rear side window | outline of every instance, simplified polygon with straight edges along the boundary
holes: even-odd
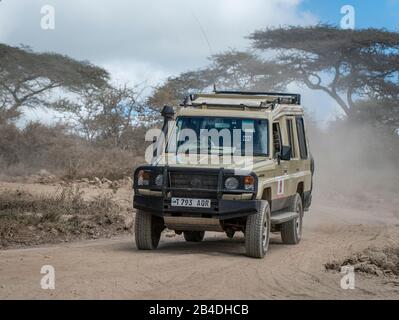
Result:
[[[281,136],[280,127],[279,123],[273,123],[273,137],[274,149],[274,153],[275,155],[280,152],[281,152]]]
[[[300,151],[300,155],[301,159],[307,159],[308,157],[308,152],[306,142],[305,133],[304,122],[302,117],[298,117],[297,119],[296,117],[296,123],[298,138],[299,147]]]
[[[292,158],[296,158],[295,141],[294,136],[293,125],[293,121],[290,119],[288,119],[286,123],[287,129],[288,141],[289,145],[291,148],[291,154]]]

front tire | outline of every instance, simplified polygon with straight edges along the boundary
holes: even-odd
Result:
[[[302,235],[303,216],[304,212],[303,209],[303,205],[301,196],[297,193],[295,196],[290,208],[290,212],[298,212],[298,217],[290,221],[286,222],[281,225],[281,231],[282,243],[287,244],[294,245],[299,243],[301,239]]]
[[[270,235],[270,207],[268,201],[262,201],[260,212],[257,214],[248,216],[246,224],[245,237],[246,255],[250,257],[257,258],[263,258],[268,250]]]
[[[204,238],[205,232],[203,231],[185,231],[184,233],[184,237],[187,242],[201,242]]]
[[[135,223],[135,241],[137,249],[142,250],[155,250],[158,246],[161,234],[164,228],[162,219],[151,214],[151,213],[140,210],[138,210],[136,214]]]

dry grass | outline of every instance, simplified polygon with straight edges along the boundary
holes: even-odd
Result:
[[[67,127],[59,124],[52,126],[48,126],[37,123],[30,123],[25,129],[18,128],[14,125],[0,125],[0,175],[7,177],[29,176],[44,169],[59,177],[69,179],[91,178],[98,177],[116,180],[132,175],[133,168],[142,163],[145,147],[139,136],[136,142],[138,149],[125,149],[106,144],[92,143],[68,131]]]
[[[40,196],[34,196],[28,193],[18,191],[12,192],[5,192],[0,194],[0,247],[4,248],[12,246],[29,245],[67,241],[78,239],[94,239],[102,237],[109,237],[130,231],[125,222],[126,209],[121,208],[109,195],[101,195],[89,200],[83,199],[83,192],[77,187],[69,186],[62,189],[54,195]]]
[[[134,168],[143,162],[142,157],[138,157],[130,152],[121,150],[116,148],[102,148],[85,147],[72,150],[72,153],[69,155],[68,160],[64,165],[64,170],[60,170],[59,175],[63,178],[72,180],[84,178],[88,178],[91,179],[95,177],[106,178],[110,180],[118,180],[132,175]]]

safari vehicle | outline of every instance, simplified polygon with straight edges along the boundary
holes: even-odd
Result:
[[[152,250],[157,248],[162,230],[167,228],[183,235],[187,242],[201,242],[206,231],[224,232],[231,239],[236,232],[244,232],[246,254],[251,257],[263,258],[268,249],[270,232],[280,232],[283,244],[297,244],[301,241],[304,211],[308,210],[311,204],[312,193],[313,160],[310,154],[304,123],[304,111],[301,105],[301,98],[299,94],[225,91],[216,91],[212,94],[190,95],[176,113],[172,107],[165,106],[161,112],[165,119],[164,130],[166,140],[151,165],[137,168],[134,174],[134,206],[137,210],[135,222],[135,241],[138,249]],[[187,144],[186,138],[182,137],[183,132],[188,129],[201,136],[202,130],[212,130],[220,136],[215,140],[225,140],[225,133],[236,133],[238,143],[225,146],[205,139],[205,148],[200,147],[200,137],[181,153],[177,147]],[[180,159],[186,155],[187,149],[198,156],[196,163],[188,163]],[[209,156],[214,160],[234,156],[235,160],[227,164],[222,161],[202,161]],[[247,155],[244,151],[250,143],[252,147],[252,154]]]

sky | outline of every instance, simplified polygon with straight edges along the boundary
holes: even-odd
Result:
[[[210,55],[232,48],[244,50],[249,47],[249,41],[245,37],[254,30],[272,26],[289,25],[310,25],[324,22],[339,25],[342,18],[341,7],[345,5],[351,5],[355,8],[356,28],[375,27],[399,30],[399,0],[357,0],[353,1],[287,0],[95,0],[0,0],[0,42],[11,45],[28,44],[34,51],[50,51],[65,54],[80,60],[88,60],[107,69],[116,83],[142,84],[151,87],[158,85],[168,77],[187,70],[200,68],[206,65]],[[304,103],[309,105],[318,119],[327,120],[339,115],[339,110],[332,101],[318,92],[292,86],[290,89],[302,92]],[[55,29],[43,30],[41,23],[43,16],[41,9],[46,5],[52,6],[55,11]],[[43,111],[27,114],[28,119],[39,118],[48,122],[53,115]],[[325,107],[319,108],[321,99]]]

